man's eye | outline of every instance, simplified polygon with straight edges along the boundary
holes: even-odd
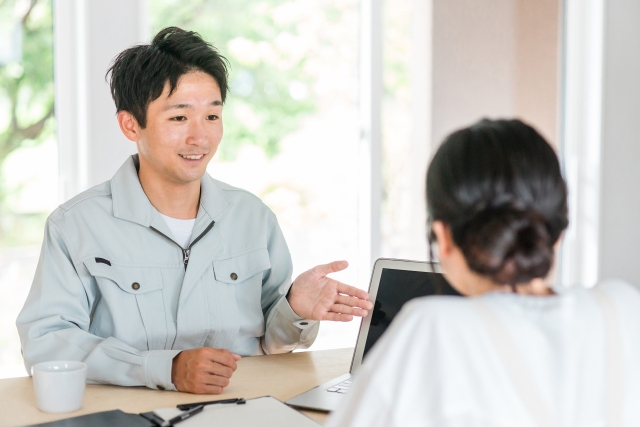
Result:
[[[216,115],[210,115],[206,117],[208,118],[206,119],[211,120],[217,120],[219,117]]]
[[[173,117],[169,120],[176,121],[182,121],[186,120],[186,117],[184,116],[175,116],[177,117]]]

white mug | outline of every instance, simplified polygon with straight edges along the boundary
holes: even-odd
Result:
[[[34,385],[37,405],[39,409],[45,412],[58,413],[76,411],[82,407],[84,395],[87,371],[87,367],[85,363],[76,361],[51,361],[35,364],[31,369]]]

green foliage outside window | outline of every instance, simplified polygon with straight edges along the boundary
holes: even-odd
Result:
[[[37,145],[54,135],[53,36],[53,25],[51,0],[31,0],[24,2],[13,0],[0,0],[0,36],[2,40],[2,57],[0,57],[0,172],[9,155],[20,148]],[[37,243],[41,235],[46,213],[20,214],[11,211],[8,200],[13,193],[21,189],[10,189],[0,179],[0,246]]]

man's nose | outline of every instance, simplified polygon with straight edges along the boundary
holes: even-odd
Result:
[[[189,134],[187,139],[187,143],[197,145],[201,145],[207,142],[208,138],[204,121],[198,120],[192,120],[190,124],[189,130]]]

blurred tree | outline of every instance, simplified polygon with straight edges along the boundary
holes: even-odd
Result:
[[[0,171],[10,154],[19,148],[36,145],[53,135],[54,94],[53,77],[53,26],[51,0],[0,0],[0,30],[1,34],[0,61]],[[16,226],[16,214],[11,212],[7,203],[8,189],[4,182],[0,180],[0,242],[4,243],[7,232]]]
[[[300,38],[300,26],[305,24],[289,16],[282,9],[292,2],[283,0],[236,0],[220,1],[192,0],[188,2],[180,2],[173,0],[151,0],[152,34],[168,26],[177,26],[184,29],[196,31],[229,59],[231,64],[230,83],[231,91],[224,108],[225,126],[224,142],[220,148],[222,159],[233,159],[239,147],[245,144],[253,144],[261,147],[269,157],[278,153],[280,140],[298,128],[301,119],[316,111],[316,101],[311,89],[314,79],[305,69],[308,56],[308,45]],[[323,11],[329,20],[340,16],[338,8]]]

